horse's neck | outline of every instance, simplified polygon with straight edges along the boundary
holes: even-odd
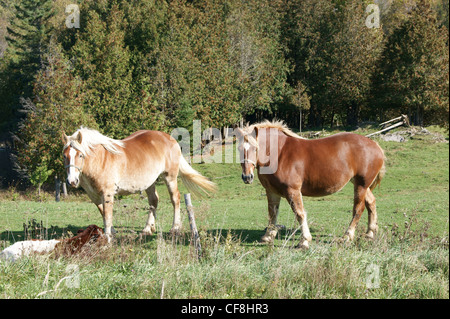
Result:
[[[279,151],[284,145],[288,136],[282,132],[275,128],[263,128],[265,129],[259,131],[258,138],[258,146],[261,150],[265,150],[267,154],[270,150],[274,150],[275,145]]]
[[[269,156],[271,157],[274,153],[277,157],[279,156],[288,136],[282,132],[275,128],[269,129],[271,128],[265,128],[264,131],[260,130],[258,135],[258,166],[267,166],[270,162],[266,162],[267,158],[260,159],[259,155],[263,155],[265,157]],[[261,160],[267,164],[262,165]]]
[[[104,167],[105,163],[108,159],[108,156],[112,156],[103,146],[99,145],[93,149],[92,154],[86,156],[82,174],[84,178],[85,183],[93,184],[91,182],[96,180],[103,175]]]

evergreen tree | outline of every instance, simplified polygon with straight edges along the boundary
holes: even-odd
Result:
[[[288,57],[293,68],[288,80],[292,87],[297,87],[299,82],[305,85],[306,92],[311,99],[308,117],[308,125],[314,127],[332,124],[336,121],[340,123],[355,126],[361,117],[360,110],[364,103],[370,90],[371,78],[381,51],[383,36],[382,32],[376,28],[370,29],[365,25],[367,1],[353,0],[331,2],[324,0],[308,0],[304,1],[287,1],[284,11],[285,15],[283,26]]]
[[[33,99],[22,99],[22,111],[26,116],[20,124],[17,136],[17,163],[23,176],[28,175],[33,183],[38,187],[50,176],[64,176],[63,163],[61,153],[61,137],[63,130],[68,134],[72,133],[82,125],[98,128],[91,115],[87,113],[83,106],[84,93],[85,89],[81,79],[73,75],[73,66],[64,55],[60,46],[52,42],[43,57],[43,68],[38,72],[34,88]]]
[[[0,62],[0,98],[0,111],[3,116],[2,126],[6,129],[13,129],[19,115],[17,111],[20,107],[20,97],[28,98],[31,97],[33,86],[33,81],[40,66],[40,52],[45,47],[48,40],[50,30],[47,25],[47,21],[52,15],[52,0],[23,0],[15,3],[11,13],[13,17],[7,29],[6,42],[7,40],[7,48]]]
[[[332,127],[335,120],[334,114],[340,123],[355,128],[361,118],[367,115],[367,108],[371,106],[365,104],[371,87],[371,78],[375,71],[377,61],[380,57],[383,45],[383,33],[381,28],[367,28],[365,21],[368,15],[365,10],[370,1],[348,0],[336,11],[337,31],[330,40],[327,49],[328,74],[325,80],[326,88],[322,94],[327,97],[328,103],[325,107],[326,111],[324,117]]]
[[[322,0],[291,1],[285,0],[280,9],[284,15],[282,22],[283,39],[287,57],[291,65],[292,69],[288,78],[288,82],[292,88],[296,88],[301,82],[306,88],[306,92],[310,98],[310,108],[308,114],[308,125],[311,127],[323,125],[323,106],[328,104],[327,98],[323,93],[326,89],[325,85],[328,74],[328,67],[327,54],[328,44],[332,36],[336,31],[335,9],[332,1]]]
[[[409,18],[398,28],[392,34],[387,43],[378,67],[379,71],[374,79],[372,96],[379,110],[397,115],[401,113],[408,114],[411,120],[417,125],[437,123],[448,127],[449,80],[448,39],[448,29],[437,25],[436,16],[429,1],[420,0],[410,14]]]
[[[228,48],[230,63],[236,73],[235,77],[239,90],[239,102],[242,115],[264,112],[273,116],[277,106],[283,99],[287,92],[286,78],[289,67],[281,45],[281,20],[282,16],[279,11],[279,1],[248,1],[244,7],[240,1],[232,2],[227,19],[227,32],[229,40]]]
[[[149,88],[150,82],[147,74],[134,72],[133,53],[125,41],[129,25],[121,5],[123,1],[84,1],[82,22],[85,27],[77,33],[76,42],[71,49],[70,54],[76,62],[76,71],[85,83],[86,94],[84,102],[104,133],[118,138],[122,138],[139,129],[159,128],[159,117],[158,110]]]

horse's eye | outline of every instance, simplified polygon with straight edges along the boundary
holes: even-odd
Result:
[[[82,158],[84,157],[83,154],[80,154],[79,157]]]
[[[66,159],[67,159],[66,155],[63,155],[63,158]]]

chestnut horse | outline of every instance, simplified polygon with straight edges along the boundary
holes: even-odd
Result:
[[[312,238],[307,222],[307,215],[303,205],[302,196],[324,196],[332,194],[340,190],[350,181],[354,184],[354,195],[353,218],[344,236],[344,241],[353,240],[356,226],[366,206],[368,213],[368,230],[366,236],[372,239],[378,228],[375,198],[372,191],[381,181],[385,173],[384,152],[378,144],[366,137],[352,133],[341,133],[320,139],[308,140],[300,137],[288,129],[281,121],[273,122],[266,121],[237,130],[237,135],[241,141],[239,148],[241,154],[242,178],[247,185],[253,181],[253,170],[257,169],[260,182],[265,188],[268,201],[269,223],[267,230],[261,239],[262,242],[272,242],[277,234],[276,223],[281,196],[287,199],[302,229],[302,239],[298,247],[307,249]]]
[[[183,182],[190,191],[197,194],[214,190],[215,185],[191,167],[182,155],[180,147],[175,139],[163,132],[143,130],[136,132],[122,140],[115,140],[105,136],[94,130],[82,127],[71,136],[62,135],[64,146],[63,152],[65,167],[68,175],[67,183],[74,187],[82,187],[99,210],[103,218],[105,234],[110,242],[113,230],[112,226],[114,194],[128,194],[142,191],[146,192],[150,207],[147,222],[142,233],[150,236],[155,230],[155,214],[158,203],[158,196],[155,186],[156,179],[162,174],[169,192],[174,210],[172,232],[177,232],[181,229],[180,208],[180,195],[177,184],[177,178],[179,171]]]

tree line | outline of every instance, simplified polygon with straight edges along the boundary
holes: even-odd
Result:
[[[448,128],[449,79],[448,74],[448,1],[416,0],[247,0],[141,0],[0,0],[0,131],[4,140],[12,140],[16,170],[38,186],[54,174],[62,175],[60,135],[63,130],[70,134],[81,125],[89,126],[115,138],[122,138],[139,129],[154,129],[169,132],[176,127],[192,128],[192,120],[201,119],[203,127],[229,127],[244,121],[253,121],[276,117],[284,120],[293,128],[308,127],[341,126],[354,127],[363,121],[381,121],[392,116],[407,113],[416,125],[439,124]],[[68,4],[78,4],[79,28],[66,23],[73,11],[65,12]],[[377,4],[380,26],[367,25],[368,15],[378,13],[366,10],[373,3]]]

